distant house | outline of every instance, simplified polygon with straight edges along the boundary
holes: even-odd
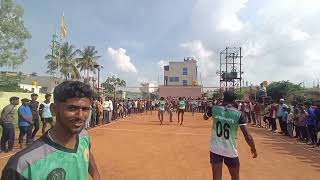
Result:
[[[34,93],[53,93],[54,87],[55,87],[57,83],[57,79],[53,77],[49,76],[27,76],[19,83],[19,87],[30,91]]]
[[[17,72],[7,71],[0,71],[0,75],[3,76],[16,76],[19,74]]]
[[[141,83],[142,88],[141,86],[140,89],[141,92],[150,93],[154,93],[155,91],[155,86],[156,88],[155,84],[151,83]]]

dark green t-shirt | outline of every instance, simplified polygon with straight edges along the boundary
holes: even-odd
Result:
[[[87,180],[88,178],[89,157],[90,151],[90,141],[89,136],[87,131],[83,130],[77,137],[76,145],[74,149],[69,149],[62,146],[54,142],[49,138],[47,133],[34,143],[30,146],[11,157],[2,172],[1,180],[16,180],[14,179],[24,180],[29,179],[36,180]]]

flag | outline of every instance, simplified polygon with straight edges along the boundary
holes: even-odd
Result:
[[[66,38],[67,36],[67,29],[65,24],[64,15],[62,15],[61,20],[61,38]]]

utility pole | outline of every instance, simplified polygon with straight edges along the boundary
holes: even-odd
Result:
[[[55,32],[52,36],[52,41],[51,54],[52,60],[55,61],[56,59],[56,50],[55,52],[56,48],[56,44],[57,42],[56,40],[57,36]],[[58,77],[59,65],[57,68],[57,72],[55,72],[57,73],[53,72],[53,75],[55,79],[55,83],[56,85],[60,83],[58,81]]]

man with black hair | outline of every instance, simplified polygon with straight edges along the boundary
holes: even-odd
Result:
[[[30,101],[29,99],[25,98],[21,99],[21,101],[22,105],[18,108],[18,123],[20,132],[19,135],[19,139],[20,149],[22,149],[24,148],[23,139],[26,134],[26,144],[28,145],[31,143],[32,139],[31,140],[32,133],[32,129],[33,121],[32,112],[29,106],[28,105]]]
[[[250,147],[253,158],[257,158],[257,153],[253,139],[248,130],[246,126],[246,119],[242,113],[233,107],[236,98],[236,94],[231,91],[225,91],[224,96],[223,105],[218,105],[214,106],[204,114],[203,118],[206,120],[211,116],[213,120],[211,140],[210,157],[210,162],[212,167],[213,179],[216,180],[222,180],[222,162],[224,161],[229,170],[232,180],[239,180],[239,172],[240,164],[238,156],[237,145],[237,131],[239,126],[244,136],[246,141]]]
[[[48,123],[49,124],[51,129],[54,125],[53,120],[53,102],[52,104],[51,99],[52,95],[50,94],[46,94],[45,96],[45,100],[41,105],[40,103],[39,112],[40,117],[41,115],[41,120],[43,124],[42,130],[42,134],[45,134]]]
[[[35,136],[39,129],[39,111],[38,113],[39,102],[37,101],[38,95],[39,94],[31,94],[31,101],[29,102],[29,106],[32,112],[33,122],[34,124],[33,125],[34,129],[32,133],[32,137],[31,135],[32,140],[34,140]]]
[[[88,132],[84,129],[86,120],[89,114],[91,102],[91,98],[93,93],[89,85],[83,83],[78,81],[65,81],[57,86],[54,90],[54,108],[56,115],[56,123],[54,127],[46,132],[45,134],[31,145],[13,156],[9,160],[2,172],[1,180],[8,180],[17,179],[21,180],[32,179],[45,179],[49,180],[56,179],[66,179],[87,180],[89,174],[91,175],[93,180],[99,180],[100,176],[93,156],[90,150],[91,146],[90,140]]]
[[[3,129],[2,131],[1,144],[1,151],[8,152],[13,150],[14,141],[15,137],[14,120],[14,112],[15,108],[19,103],[19,97],[15,97],[15,96],[10,98],[10,104],[4,107],[1,113],[1,125]],[[7,146],[7,142],[8,144],[8,149]]]

